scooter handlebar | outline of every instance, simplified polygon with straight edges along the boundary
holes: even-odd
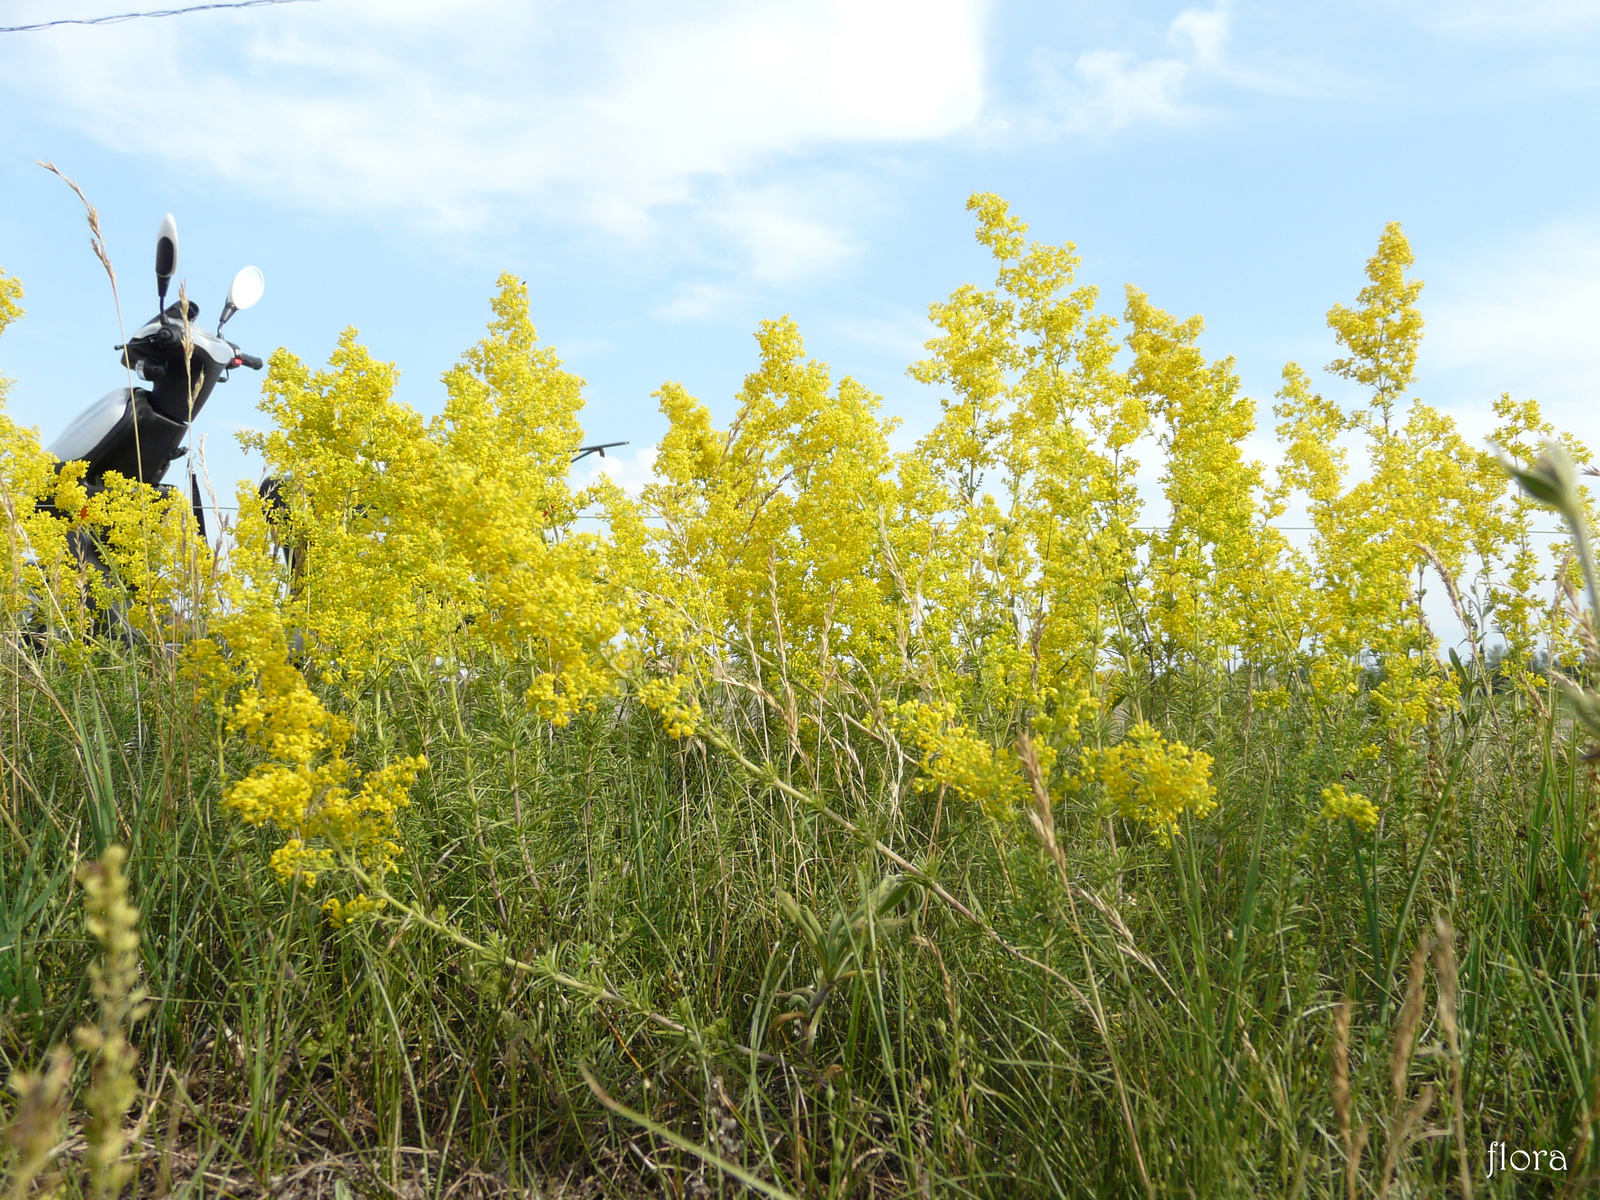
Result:
[[[234,366],[244,366],[254,370],[261,370],[264,364],[261,358],[248,354],[238,353],[230,365]]]

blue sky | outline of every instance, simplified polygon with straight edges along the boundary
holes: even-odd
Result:
[[[727,419],[761,319],[793,313],[813,354],[878,391],[910,439],[936,420],[938,395],[903,374],[928,332],[925,307],[961,283],[992,280],[963,204],[974,189],[1000,192],[1043,240],[1073,240],[1112,312],[1129,282],[1178,315],[1204,314],[1208,353],[1233,354],[1270,430],[1270,401],[1285,359],[1317,369],[1335,355],[1323,313],[1353,298],[1384,221],[1402,221],[1417,253],[1427,327],[1418,392],[1481,437],[1498,393],[1538,396],[1564,426],[1600,443],[1600,8],[1598,0],[1084,4],[882,0],[651,4],[600,0],[318,0],[267,8],[0,35],[0,266],[24,280],[28,315],[0,340],[0,372],[14,379],[10,412],[51,438],[82,406],[120,383],[115,312],[74,196],[32,160],[53,159],[98,205],[131,325],[153,312],[152,241],[161,216],[175,213],[181,234],[181,271],[209,321],[235,268],[253,262],[266,273],[266,298],[228,328],[247,351],[284,347],[321,364],[345,325],[402,370],[401,398],[428,413],[443,401],[439,375],[481,334],[496,274],[510,269],[529,281],[539,331],[589,383],[585,426],[592,439],[634,443],[614,469],[625,482],[642,480],[663,424],[649,393],[677,379]],[[258,469],[231,445],[236,429],[255,424],[258,376],[243,372],[219,390],[199,422],[218,489]],[[0,0],[0,26],[168,5],[132,0]]]

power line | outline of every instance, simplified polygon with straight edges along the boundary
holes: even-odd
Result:
[[[91,18],[61,19],[27,25],[0,28],[0,33],[35,31],[59,26],[76,25],[92,26],[121,23],[135,19],[168,17],[196,12],[223,9],[242,9],[292,3],[313,2],[318,0],[230,0],[230,2],[208,3],[179,8],[127,13]]]

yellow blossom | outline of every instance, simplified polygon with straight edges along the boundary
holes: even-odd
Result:
[[[352,900],[343,902],[336,898],[328,898],[321,907],[328,916],[331,925],[335,928],[342,928],[354,922],[377,913],[385,906],[386,902],[383,898],[374,899],[367,897],[365,893],[360,893]]]
[[[1148,824],[1159,839],[1166,842],[1175,831],[1182,813],[1201,820],[1216,808],[1216,787],[1210,783],[1211,756],[1191,749],[1180,742],[1167,742],[1151,725],[1142,722],[1128,731],[1123,742],[1109,748],[1090,750],[1084,754],[1084,781],[1101,783],[1116,814]]]
[[[1018,766],[956,719],[956,706],[950,703],[897,705],[890,701],[886,705],[902,736],[921,752],[924,776],[920,784],[923,788],[947,787],[964,800],[977,804],[989,815],[999,817],[1015,815],[1024,799],[1026,786]]]
[[[1364,830],[1370,831],[1377,825],[1380,815],[1379,810],[1360,793],[1347,792],[1342,784],[1335,784],[1323,789],[1321,794],[1322,806],[1319,816],[1331,822],[1348,817]]]

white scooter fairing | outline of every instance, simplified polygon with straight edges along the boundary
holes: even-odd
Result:
[[[47,452],[64,462],[90,458],[92,454],[125,416],[131,403],[131,390],[125,387],[113,390],[85,410],[52,442],[46,448]]]

